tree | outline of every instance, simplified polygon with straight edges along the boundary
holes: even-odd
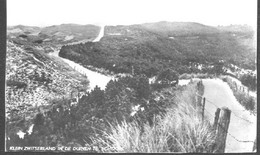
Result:
[[[171,69],[167,68],[169,69],[163,70],[165,71],[160,72],[156,79],[155,83],[159,83],[169,85],[174,85],[178,84],[178,80],[179,74],[175,71]]]
[[[150,85],[149,84],[149,80],[145,75],[141,75],[138,79],[138,83],[136,93],[137,91],[137,97],[140,99],[144,98],[145,99],[149,99],[149,97],[151,93]]]
[[[105,106],[104,108],[105,102],[105,94],[104,90],[101,90],[100,87],[96,86],[90,93],[88,102],[89,102],[90,105],[91,103],[91,111],[98,117],[102,117],[102,115],[106,110]]]
[[[256,90],[257,84],[257,80],[255,75],[245,74],[241,76],[240,79],[243,85],[247,86],[248,88],[254,91]]]
[[[222,73],[224,73],[224,69],[223,66],[224,68],[224,63],[220,62],[218,62],[214,64],[213,71],[215,73],[218,75]]]

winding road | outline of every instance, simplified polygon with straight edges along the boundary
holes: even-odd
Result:
[[[204,96],[206,99],[205,110],[205,114],[209,119],[211,123],[213,123],[215,114],[216,108],[228,107],[231,111],[231,117],[228,131],[229,133],[227,137],[226,143],[226,147],[225,152],[228,153],[248,152],[252,152],[253,147],[256,136],[257,131],[256,130],[257,120],[255,116],[248,111],[237,101],[232,91],[228,85],[219,79],[204,79],[203,82],[205,88],[204,92]],[[248,142],[240,142],[242,141],[250,141]]]
[[[114,79],[114,77],[112,76],[107,76],[97,72],[93,71],[90,70],[68,59],[63,58],[59,56],[59,53],[60,49],[58,49],[51,53],[49,53],[49,54],[62,60],[75,70],[80,73],[86,76],[87,76],[88,79],[90,83],[89,84],[90,90],[93,90],[96,86],[96,85],[100,87],[101,89],[105,89],[107,83],[112,79]],[[99,34],[96,39],[93,40],[93,42],[98,42],[104,35],[104,26],[101,26],[101,29]],[[71,44],[73,44],[72,42]]]

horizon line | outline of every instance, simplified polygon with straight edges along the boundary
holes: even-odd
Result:
[[[103,26],[103,25],[108,26],[122,26],[139,25],[153,23],[167,22],[172,23],[194,23],[203,25],[208,26],[214,27],[229,26],[241,25],[244,26],[249,26],[253,28],[255,27],[250,24],[246,23],[236,24],[231,24],[233,23],[227,24],[211,25],[204,24],[199,22],[189,21],[171,21],[161,20],[163,21],[150,22],[146,22],[127,24],[106,24],[101,22],[89,23],[84,24],[80,23],[72,23],[72,22],[57,24],[41,25],[30,25],[22,24],[8,25],[8,24],[5,26],[9,27],[22,26],[37,27],[41,28],[54,26],[65,25],[70,25],[68,24],[75,25],[82,25],[80,26],[86,25]]]

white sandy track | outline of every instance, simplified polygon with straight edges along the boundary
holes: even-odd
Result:
[[[108,82],[112,79],[113,79],[113,77],[107,76],[97,72],[92,71],[74,62],[67,59],[63,59],[63,61],[70,65],[73,68],[80,73],[86,76],[87,76],[88,80],[89,80],[90,84],[89,86],[91,90],[94,89],[94,88],[96,85],[100,87],[101,89],[105,89],[106,86]]]
[[[90,90],[93,90],[97,84],[101,89],[105,89],[107,83],[112,79],[114,79],[115,78],[111,76],[107,76],[97,72],[93,71],[90,70],[70,60],[60,57],[59,58],[58,52],[59,54],[59,49],[54,52],[49,54],[61,59],[71,67],[78,72],[86,76],[87,76],[88,79],[90,83],[89,88],[90,86]],[[103,37],[104,33],[104,26],[102,26],[100,32],[98,36],[93,42],[97,42]]]
[[[115,78],[111,76],[107,76],[97,72],[93,71],[90,70],[72,61],[58,56],[59,51],[58,50],[49,54],[52,55],[61,59],[71,67],[78,72],[86,76],[87,76],[88,79],[90,83],[89,84],[90,90],[93,90],[97,84],[100,88],[104,90],[106,86],[107,83],[112,79],[114,79]]]
[[[231,110],[231,118],[228,131],[232,136],[228,134],[226,143],[226,147],[225,152],[227,153],[248,152],[252,152],[253,147],[254,143],[252,142],[238,142],[241,141],[255,141],[256,135],[256,116],[245,110],[245,109],[242,105],[238,103],[232,91],[228,85],[219,79],[204,79],[203,81],[204,87],[205,85],[204,97],[206,97],[206,103],[205,107],[206,111],[205,114],[210,120],[213,124],[216,108],[227,107]],[[236,139],[232,138],[233,135]]]
[[[101,40],[100,39],[104,36],[104,27],[106,26],[102,25],[100,31],[100,32],[97,38],[93,40],[93,42],[97,42]]]

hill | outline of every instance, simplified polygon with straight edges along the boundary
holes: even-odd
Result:
[[[55,25],[46,27],[41,27],[43,28],[37,27],[25,26],[21,25],[9,27],[7,29],[7,38],[13,40],[17,43],[24,44],[32,43],[41,44],[51,44],[55,45],[60,44],[65,44],[73,42],[84,41],[89,41],[95,39],[98,34],[100,30],[100,27],[93,25],[87,25],[67,24],[63,24],[59,25]]]
[[[148,23],[142,24],[142,27],[153,32],[157,32],[158,34],[162,34],[169,37],[174,36],[186,36],[207,34],[211,34],[218,33],[218,31],[216,28],[212,27],[197,23],[191,22],[172,22],[162,21],[160,22],[152,23]]]
[[[71,96],[71,92],[80,90],[78,89],[82,87],[88,88],[87,87],[82,81],[86,81],[87,83],[88,79],[75,71],[67,65],[60,62],[50,57],[38,47],[29,46],[29,45],[20,46],[8,40],[7,44],[6,63],[6,96],[5,100],[6,114],[6,121],[8,125],[7,127],[10,128],[10,132],[16,132],[22,126],[16,125],[17,122],[26,120],[27,125],[33,123],[31,122],[36,114],[36,110],[41,109],[43,113],[45,110],[49,110],[53,105],[53,101],[65,99]]]
[[[251,31],[236,32],[231,33],[225,30],[221,30],[217,28],[196,23],[190,23],[176,22],[172,23],[168,22],[160,22],[156,23],[149,23],[137,25],[121,26],[123,25],[113,26],[106,26],[104,36],[99,42],[82,44],[62,47],[60,53],[61,56],[82,64],[86,66],[91,65],[99,68],[101,67],[116,73],[131,73],[134,68],[135,73],[144,73],[148,76],[156,75],[161,69],[166,67],[178,70],[187,70],[191,62],[206,64],[218,63],[219,61],[223,61],[226,63],[231,63],[244,68],[255,69],[255,55],[254,48],[249,44],[245,44],[245,40],[252,40],[253,34]]]

